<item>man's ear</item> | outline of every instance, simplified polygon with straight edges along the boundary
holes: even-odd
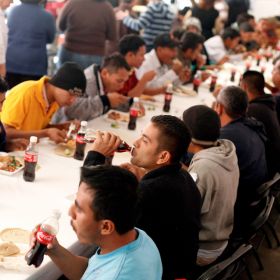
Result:
[[[100,74],[102,78],[106,78],[109,73],[107,69],[105,68],[101,70]]]
[[[216,103],[215,110],[218,115],[221,116],[223,114],[224,110],[224,109],[223,105],[217,102]]]
[[[111,234],[115,231],[115,227],[114,223],[110,220],[102,220],[101,223],[100,227],[100,231],[101,235],[109,235]]]
[[[166,151],[161,151],[163,152],[160,152],[156,163],[159,165],[166,164],[170,163],[171,159],[171,155],[170,152]]]

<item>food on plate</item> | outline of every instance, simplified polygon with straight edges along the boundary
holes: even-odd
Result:
[[[20,250],[14,243],[10,242],[5,242],[0,244],[0,255],[6,257],[4,256],[9,256],[17,254],[21,251]]]
[[[20,163],[20,160],[14,156],[6,155],[8,156],[0,156],[0,170],[6,171],[9,172],[13,172],[22,167],[23,165],[21,161]]]
[[[124,113],[114,111],[110,111],[107,115],[108,118],[112,120],[124,122],[128,122],[129,120],[129,115]]]
[[[189,96],[195,96],[198,94],[195,91],[189,88],[182,86],[176,86],[178,87],[173,87],[173,93],[178,94]]]
[[[29,242],[30,236],[30,232],[26,230],[19,228],[6,228],[0,232],[0,238],[4,241],[19,243],[23,243],[28,244]]]
[[[140,98],[141,100],[155,102],[156,101],[154,97],[147,95],[141,95]]]
[[[76,144],[75,140],[68,140],[68,142],[66,143],[60,143],[55,149],[55,153],[58,155],[68,157],[72,157],[74,155]]]

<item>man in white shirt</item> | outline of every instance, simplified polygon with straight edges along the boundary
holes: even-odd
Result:
[[[6,25],[5,20],[4,10],[8,8],[10,5],[12,1],[13,0],[0,0],[0,76],[1,76],[5,77],[6,73],[6,69],[5,62],[6,64],[6,59],[7,39],[8,29]]]
[[[158,36],[155,40],[154,44],[155,48],[151,51],[145,55],[145,60],[140,68],[136,72],[137,79],[140,80],[145,73],[152,70],[156,72],[156,75],[153,80],[147,83],[147,88],[159,88],[164,86],[168,83],[176,82],[181,80],[182,81],[186,80],[185,75],[185,71],[182,64],[178,60],[174,61],[177,56],[177,47],[178,43],[172,39],[168,33],[165,33]]]
[[[230,60],[234,60],[237,58],[236,55],[230,55],[230,52],[234,50],[237,46],[238,45],[240,40],[240,36],[239,32],[231,28],[226,28],[228,29],[225,29],[221,36],[217,35],[207,40],[204,44],[208,54],[210,61],[215,64],[222,64]]]

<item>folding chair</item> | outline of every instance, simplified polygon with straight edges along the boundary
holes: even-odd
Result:
[[[248,278],[248,279],[252,280],[253,278],[251,273],[249,269],[244,261],[244,257],[252,250],[253,246],[250,244],[242,244],[231,256],[224,260],[210,267],[210,268],[197,278],[197,280],[204,280],[231,279],[229,280],[237,279],[244,270],[246,271]]]

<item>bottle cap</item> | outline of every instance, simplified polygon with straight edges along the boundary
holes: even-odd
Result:
[[[61,211],[58,209],[53,209],[51,213],[51,216],[53,216],[57,218],[58,220],[61,216]]]
[[[87,126],[87,121],[81,121],[81,126]]]
[[[31,136],[30,138],[30,142],[35,143],[37,143],[38,139],[36,136]]]
[[[139,102],[139,97],[134,97],[133,100],[135,102]]]

